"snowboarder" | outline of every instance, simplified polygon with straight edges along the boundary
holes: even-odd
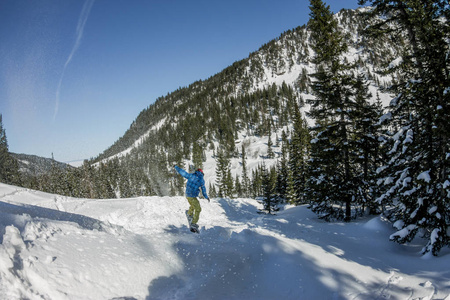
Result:
[[[206,191],[203,171],[201,169],[197,169],[194,173],[189,173],[182,169],[177,166],[174,166],[175,170],[181,175],[187,179],[186,189],[185,194],[190,206],[186,213],[190,226],[190,230],[193,232],[199,233],[197,222],[198,222],[201,209],[199,201],[197,198],[201,189],[203,196],[210,202],[209,198]]]

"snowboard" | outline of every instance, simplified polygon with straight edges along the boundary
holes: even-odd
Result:
[[[199,234],[200,232],[198,228],[198,225],[196,224],[191,224],[190,226],[190,230],[191,232]]]
[[[200,233],[198,227],[198,225],[197,224],[193,224],[191,223],[193,218],[189,215],[187,209],[185,213],[188,221],[188,226],[191,232],[196,233]]]

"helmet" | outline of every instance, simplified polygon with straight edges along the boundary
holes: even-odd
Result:
[[[204,174],[203,170],[199,168],[199,169],[196,170],[199,171],[203,176]]]

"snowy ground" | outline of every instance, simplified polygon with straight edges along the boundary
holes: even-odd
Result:
[[[0,184],[0,299],[288,299],[450,299],[450,250],[445,248],[439,257],[419,257],[420,243],[403,246],[387,241],[389,234],[393,232],[389,224],[377,217],[346,224],[321,222],[305,207],[289,207],[275,216],[265,216],[257,214],[258,203],[249,199],[215,199],[210,203],[201,199],[203,209],[200,221],[201,235],[189,233],[184,214],[188,202],[182,197],[145,197],[129,199],[99,200],[74,199]]]

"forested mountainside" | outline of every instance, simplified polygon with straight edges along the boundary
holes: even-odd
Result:
[[[250,54],[248,58],[241,60],[206,80],[196,82],[187,87],[181,88],[159,99],[141,112],[125,134],[113,145],[93,161],[97,162],[115,155],[131,147],[140,138],[147,134],[150,129],[158,124],[158,133],[169,136],[170,142],[164,144],[164,149],[171,148],[179,149],[182,142],[183,155],[188,156],[192,144],[202,139],[207,143],[220,137],[228,139],[229,147],[233,149],[233,141],[238,131],[250,126],[255,128],[254,134],[267,135],[266,113],[270,110],[272,115],[282,118],[280,125],[292,121],[286,112],[292,111],[286,100],[295,100],[303,107],[302,98],[310,94],[310,79],[308,75],[316,71],[311,60],[314,54],[310,47],[307,26],[304,25],[284,33],[279,37],[262,46],[259,50]],[[369,24],[368,19],[361,13],[364,9],[359,10],[343,10],[336,15],[349,47],[347,59],[357,63],[359,71],[364,73],[374,86],[381,90],[392,83],[391,78],[380,75],[376,71],[397,59],[402,51],[403,40],[391,39],[370,38],[361,34]],[[191,130],[202,130],[192,134]]]
[[[46,174],[50,173],[52,168],[56,168],[62,170],[73,168],[70,165],[56,161],[53,159],[40,157],[35,155],[21,154],[11,153],[12,157],[14,157],[18,162],[20,172],[32,176],[37,176]]]
[[[314,65],[311,61],[313,53],[309,44],[307,26],[302,26],[284,33],[278,38],[268,43],[245,59],[235,63],[221,72],[204,81],[198,81],[185,88],[181,88],[161,98],[140,113],[123,137],[98,157],[94,162],[109,158],[130,148],[134,148],[135,157],[142,157],[143,153],[154,155],[159,151],[165,152],[169,166],[174,162],[178,162],[183,158],[189,159],[196,142],[204,150],[215,142],[225,146],[229,156],[235,149],[235,139],[240,131],[246,130],[249,135],[267,136],[271,125],[273,131],[292,123],[292,109],[294,101],[303,107],[305,98],[310,95],[310,79],[307,75],[314,72]],[[357,10],[343,10],[336,16],[349,44],[348,60],[355,61],[360,69],[380,90],[391,83],[390,77],[383,77],[375,72],[379,68],[394,61],[401,51],[402,43],[379,39],[370,39],[362,36],[362,31],[368,24],[368,20]],[[134,147],[135,142],[142,138],[140,146]],[[128,159],[131,163],[133,155],[129,155]],[[147,162],[156,161],[148,158]]]
[[[190,86],[179,89],[162,97],[141,112],[125,134],[117,142],[90,163],[102,163],[105,169],[121,170],[120,182],[113,189],[120,192],[120,196],[141,194],[178,194],[182,193],[182,183],[172,178],[171,169],[174,164],[184,165],[188,160],[195,165],[211,166],[207,173],[209,182],[214,184],[219,180],[215,162],[220,150],[232,166],[234,183],[237,176],[253,178],[251,172],[265,161],[271,167],[281,158],[283,145],[285,152],[298,111],[302,113],[302,120],[309,108],[306,100],[313,98],[310,75],[316,72],[316,64],[312,61],[314,54],[310,44],[310,35],[307,24],[286,32],[266,44],[247,58],[237,62],[207,80],[194,82]],[[397,37],[393,43],[394,38],[372,38],[363,34],[363,30],[372,22],[363,13],[365,9],[353,10],[343,10],[334,16],[349,47],[342,59],[354,65],[353,73],[361,74],[370,84],[370,101],[374,102],[387,98],[385,88],[391,85],[395,76],[376,73],[396,60],[403,50],[404,42]],[[249,157],[260,162],[252,164],[248,174],[242,175],[242,162],[243,146],[249,146],[251,136],[268,143],[268,136],[275,155],[267,155],[267,145]],[[261,192],[260,188],[247,193],[254,196]],[[212,163],[207,162],[207,158],[214,158]]]

